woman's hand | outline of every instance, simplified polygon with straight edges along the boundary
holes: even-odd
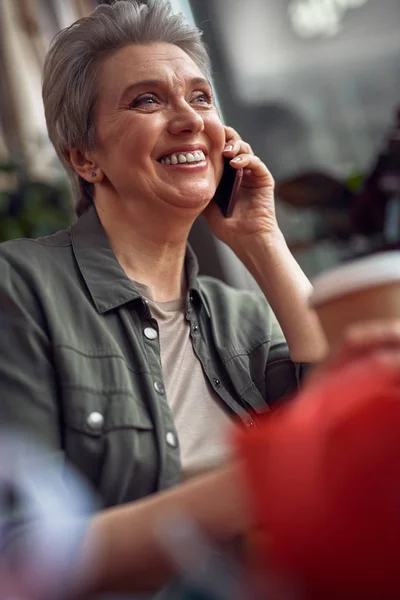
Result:
[[[210,227],[215,235],[234,249],[235,244],[240,243],[248,236],[268,234],[279,232],[275,214],[274,191],[274,181],[271,174],[263,162],[253,152],[249,144],[243,141],[235,130],[230,127],[225,127],[227,141],[224,156],[231,159],[231,166],[235,169],[243,168],[244,172],[242,182],[238,192],[237,202],[231,217],[225,218],[216,204],[212,201],[204,212]]]
[[[227,146],[224,153],[229,158],[234,169],[243,168],[244,174],[233,215],[225,219],[215,202],[211,202],[204,213],[214,234],[229,246],[254,278],[265,296],[280,325],[287,342],[291,358],[295,362],[313,363],[321,360],[326,354],[326,343],[315,313],[309,306],[309,296],[311,292],[311,284],[292,255],[278,226],[275,212],[274,193],[274,181],[268,169],[259,158],[254,155],[250,146],[240,138],[234,129],[226,127]]]

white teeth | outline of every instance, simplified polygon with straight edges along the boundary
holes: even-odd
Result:
[[[206,157],[203,151],[193,151],[195,152],[181,153],[174,153],[166,157],[163,157],[160,161],[161,164],[173,165],[180,164],[200,162],[206,160]]]

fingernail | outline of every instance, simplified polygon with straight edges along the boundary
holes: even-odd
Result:
[[[242,161],[243,160],[242,157],[238,156],[231,160],[231,162],[237,163]]]
[[[227,145],[224,150],[225,151],[229,151],[233,150],[233,146],[231,145]]]

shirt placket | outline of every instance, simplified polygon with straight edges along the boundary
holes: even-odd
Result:
[[[255,420],[247,410],[242,405],[239,400],[235,400],[232,394],[228,391],[227,375],[220,361],[213,360],[209,349],[212,348],[212,340],[206,339],[208,334],[207,321],[210,317],[208,311],[195,292],[190,292],[187,299],[186,310],[186,318],[190,323],[190,332],[193,348],[196,355],[203,367],[205,373],[210,383],[219,397],[231,412],[237,416],[246,428],[252,428],[255,424]]]
[[[160,464],[158,488],[165,489],[179,482],[181,469],[179,443],[176,429],[174,423],[172,413],[167,401],[166,392],[162,368],[160,346],[160,335],[157,321],[152,316],[148,302],[144,299],[140,299],[142,309],[140,319],[145,350],[150,373],[152,379],[154,411],[158,416],[155,424],[159,448]]]

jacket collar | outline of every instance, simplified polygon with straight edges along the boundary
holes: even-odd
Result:
[[[120,265],[112,249],[94,206],[91,206],[77,221],[70,229],[73,250],[79,269],[97,309],[100,315],[127,303],[141,298],[140,293]],[[188,297],[196,294],[201,297],[198,279],[198,264],[196,256],[188,244],[185,263],[188,280]]]

